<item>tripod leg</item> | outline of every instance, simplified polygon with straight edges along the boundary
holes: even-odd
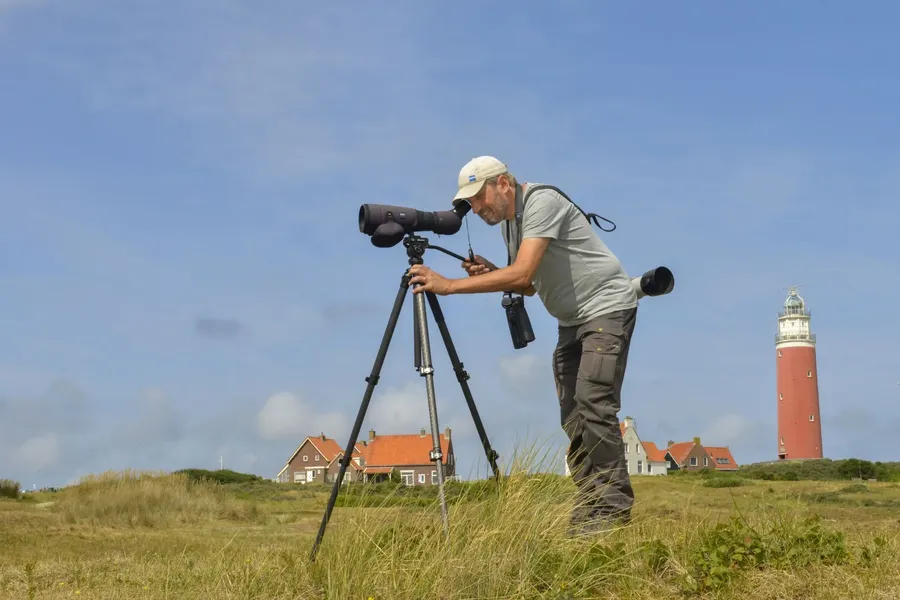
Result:
[[[426,378],[426,387],[431,426],[433,446],[430,456],[431,460],[435,462],[439,488],[439,496],[445,537],[449,535],[449,530],[446,500],[444,490],[444,476],[437,410],[435,396],[433,377],[433,370],[426,312],[425,301],[422,293],[414,294],[414,302],[416,314],[416,322],[419,333],[418,337],[422,347],[422,365],[419,373]]]
[[[492,449],[468,384],[469,375],[464,369],[463,365],[458,356],[437,297],[431,292],[426,292],[431,309],[447,350],[450,359],[460,384],[482,444],[489,464],[492,470],[495,479],[500,477],[497,464],[498,453]]]
[[[324,513],[316,539],[313,545],[310,559],[314,561],[335,503],[342,480],[352,458],[353,448],[357,440],[373,391],[379,380],[380,372],[392,338],[409,286],[409,273],[404,273],[379,349],[377,353],[371,374],[366,378],[367,386],[351,434],[340,463],[340,468]]]
[[[422,351],[418,312],[414,310],[414,364],[415,371],[420,371],[422,364]]]

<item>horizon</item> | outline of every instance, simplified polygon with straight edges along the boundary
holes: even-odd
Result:
[[[900,85],[884,76],[900,67],[900,40],[891,31],[900,7],[885,2],[829,8],[807,1],[784,4],[659,6],[650,13],[629,5],[519,3],[514,11],[476,5],[433,6],[406,2],[389,13],[377,7],[301,6],[278,0],[264,11],[234,0],[163,7],[124,3],[0,1],[0,109],[6,118],[0,154],[1,307],[7,342],[0,351],[0,478],[19,480],[23,488],[59,487],[91,472],[219,467],[272,478],[304,437],[325,431],[343,446],[349,436],[407,260],[403,247],[377,248],[357,227],[358,206],[369,202],[449,211],[459,169],[474,155],[498,156],[520,180],[558,185],[583,209],[613,220],[614,233],[592,226],[633,277],[664,264],[675,274],[672,294],[641,299],[618,417],[632,416],[643,441],[692,440],[730,448],[739,465],[777,459],[776,318],[793,284],[808,304],[816,346],[824,457],[900,461],[891,436],[900,425],[900,323],[895,232],[900,184]],[[561,453],[566,446],[550,367],[557,327],[536,296],[524,299],[537,339],[521,351],[512,347],[498,293],[438,298],[491,444],[504,462],[523,444]],[[412,294],[408,294],[361,432],[430,429],[424,381],[413,369]],[[487,472],[484,454],[437,327],[429,318],[439,428],[452,427],[459,474]],[[457,235],[424,237],[460,255],[473,251],[501,265],[504,252],[500,231],[470,214]],[[465,277],[456,258],[428,251],[424,262],[445,276]],[[459,27],[459,15],[476,6],[478,17]]]

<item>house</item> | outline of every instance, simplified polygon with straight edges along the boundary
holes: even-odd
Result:
[[[340,458],[343,454],[343,450],[336,440],[322,433],[318,436],[309,436],[302,441],[287,461],[276,477],[276,481],[280,483],[286,483],[290,482],[303,484],[312,483],[327,483],[331,474],[331,482],[339,469]],[[355,458],[351,463],[351,467],[345,475],[345,479],[358,480],[361,467],[359,459]]]
[[[622,435],[628,475],[666,475],[668,471],[666,467],[665,456],[652,442],[643,442],[638,434],[632,417],[626,416],[620,424],[620,430]]]
[[[692,442],[684,442],[676,443],[670,440],[665,455],[671,471],[684,469],[691,471],[710,469],[726,471],[736,471],[738,466],[728,447],[703,446],[699,437],[694,437]]]
[[[363,459],[363,481],[378,481],[387,478],[392,470],[396,470],[402,482],[407,485],[434,485],[438,484],[436,466],[429,456],[433,446],[431,434],[423,428],[418,434],[386,434],[377,435],[374,430],[369,430],[369,436],[362,451]],[[456,463],[451,436],[451,431],[448,426],[443,433],[439,435],[445,481],[456,478]]]
[[[422,428],[418,434],[379,435],[373,430],[369,431],[368,438],[354,444],[350,462],[344,476],[344,482],[376,482],[388,479],[393,471],[397,471],[402,482],[408,485],[437,484],[437,474],[434,463],[430,459],[432,444],[431,435]],[[305,438],[290,457],[275,479],[278,483],[324,484],[333,483],[339,471],[345,450],[333,439],[323,433],[319,436]],[[455,478],[456,462],[451,439],[451,431],[448,426],[439,436],[443,457],[445,481]]]
[[[739,467],[732,454],[727,446],[723,447],[703,446],[707,452],[713,459],[713,465],[717,471],[737,471]]]
[[[647,475],[666,475],[668,472],[668,463],[666,459],[666,452],[658,448],[654,442],[642,442],[647,458]]]

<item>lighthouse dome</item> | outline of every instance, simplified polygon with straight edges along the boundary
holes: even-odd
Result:
[[[805,302],[802,297],[798,295],[796,291],[792,290],[784,303],[785,314],[790,315],[792,314],[799,315],[805,314]]]

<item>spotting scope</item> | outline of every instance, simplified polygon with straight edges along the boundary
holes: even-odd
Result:
[[[469,202],[460,202],[454,209],[450,210],[428,212],[406,207],[377,204],[362,204],[359,210],[359,226],[360,232],[371,236],[372,244],[378,247],[391,247],[400,242],[404,235],[421,231],[429,231],[441,235],[452,235],[458,232],[462,224],[462,219],[471,209]]]
[[[641,276],[632,278],[631,283],[639,299],[646,296],[658,296],[670,293],[674,287],[674,276],[670,269],[664,266],[661,266],[648,271]]]

